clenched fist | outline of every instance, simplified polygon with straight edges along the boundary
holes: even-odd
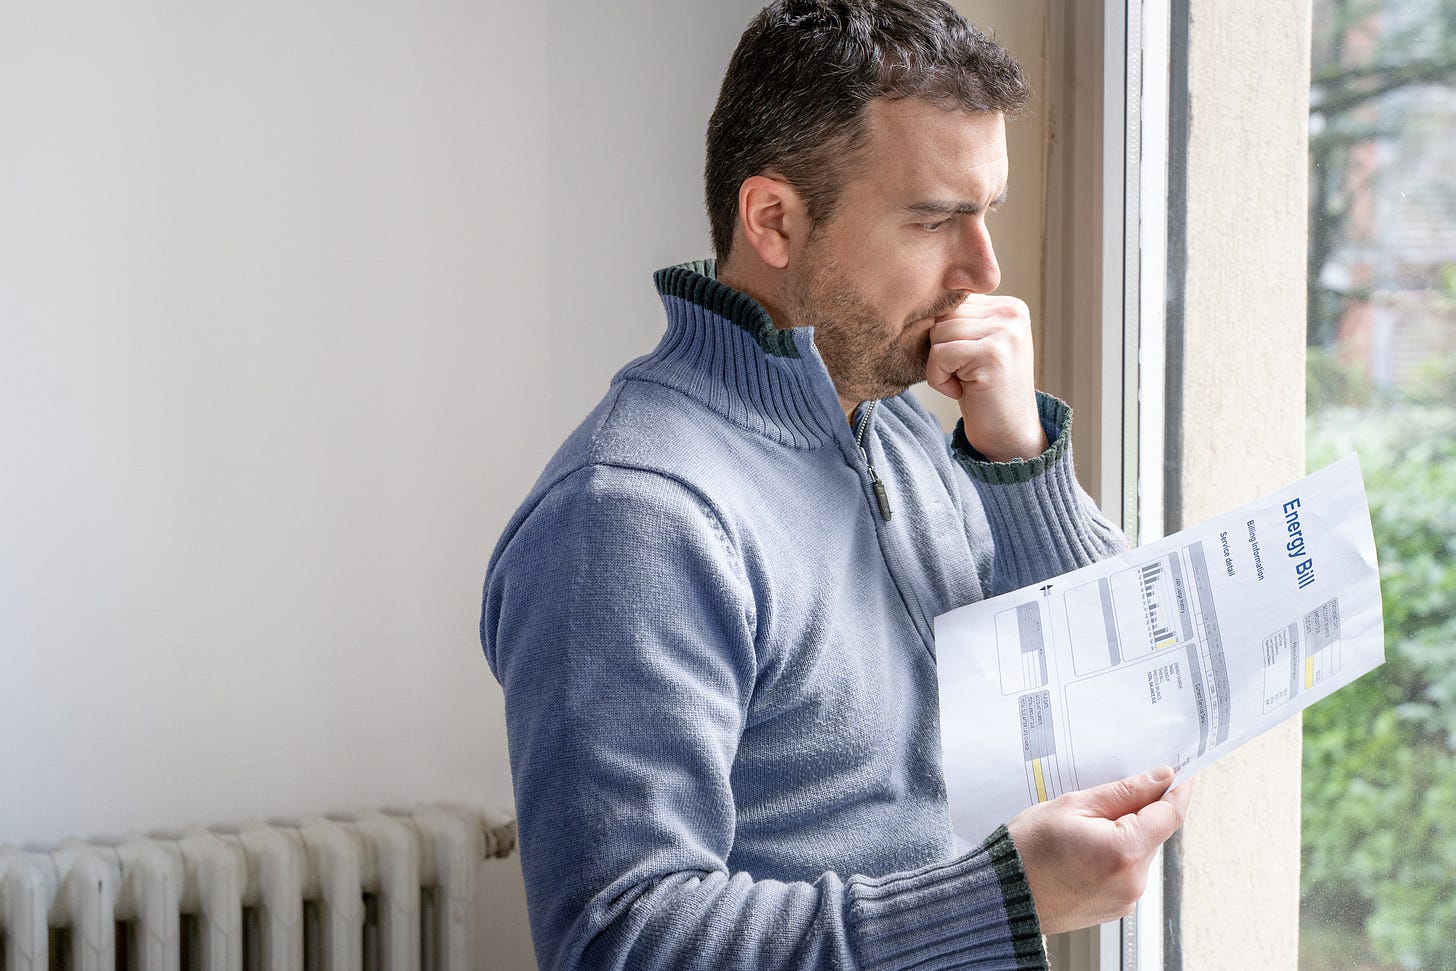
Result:
[[[925,380],[936,390],[958,401],[968,442],[990,461],[1036,458],[1048,445],[1039,417],[1035,397],[1030,319],[1027,305],[1015,296],[971,294],[953,310],[936,319],[929,333],[930,345]]]

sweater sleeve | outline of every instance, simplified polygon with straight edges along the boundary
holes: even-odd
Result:
[[[992,595],[1014,590],[1115,555],[1126,548],[1126,539],[1118,528],[1106,520],[1076,479],[1071,451],[1071,407],[1053,396],[1038,391],[1038,411],[1051,445],[1035,459],[994,462],[984,460],[967,442],[962,423],[958,423],[951,437],[951,453],[973,482],[986,513],[994,543]]]
[[[755,686],[755,604],[741,561],[718,515],[690,489],[657,473],[599,465],[574,472],[517,517],[499,546],[487,578],[480,636],[503,691],[529,913],[542,969],[773,969],[1045,968],[1045,955],[1019,856],[1004,828],[961,857],[911,872],[892,874],[824,874],[812,882],[776,881],[729,869],[735,834],[735,806],[729,778]]]

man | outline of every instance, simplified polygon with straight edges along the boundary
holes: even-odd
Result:
[[[941,768],[932,620],[939,612],[1088,563],[1118,550],[1121,540],[1074,482],[1067,407],[1033,391],[1029,320],[1020,300],[989,295],[1000,279],[984,217],[1006,193],[1005,115],[1022,107],[1026,87],[1016,63],[939,0],[780,0],[749,25],[731,62],[708,130],[707,197],[717,262],[676,266],[656,274],[669,325],[660,346],[619,373],[606,398],[557,453],[500,540],[487,577],[481,635],[491,667],[503,685],[532,931],[542,968],[687,969],[1045,967],[1040,935],[1111,919],[1132,908],[1152,854],[1181,821],[1188,790],[1166,794],[1168,770],[1034,806],[966,850],[951,835]],[[950,441],[905,389],[921,380],[958,400],[963,420]]]

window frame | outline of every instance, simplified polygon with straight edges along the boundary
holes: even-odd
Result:
[[[1182,293],[1183,151],[1186,146],[1188,0],[1051,0],[1048,10],[1048,85],[1052,135],[1048,149],[1045,307],[1058,339],[1046,341],[1044,381],[1077,403],[1083,420],[1073,429],[1081,467],[1103,511],[1135,543],[1151,542],[1177,526],[1177,422],[1165,418],[1177,414],[1182,377],[1176,373]],[[1154,860],[1143,898],[1128,918],[1048,940],[1055,966],[1073,971],[1157,971],[1181,966],[1177,936],[1177,845]]]

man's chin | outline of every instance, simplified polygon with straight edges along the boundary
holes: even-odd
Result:
[[[883,398],[892,397],[903,393],[912,387],[925,381],[925,368],[923,364],[917,370],[892,373],[881,376],[881,383],[876,397]]]

